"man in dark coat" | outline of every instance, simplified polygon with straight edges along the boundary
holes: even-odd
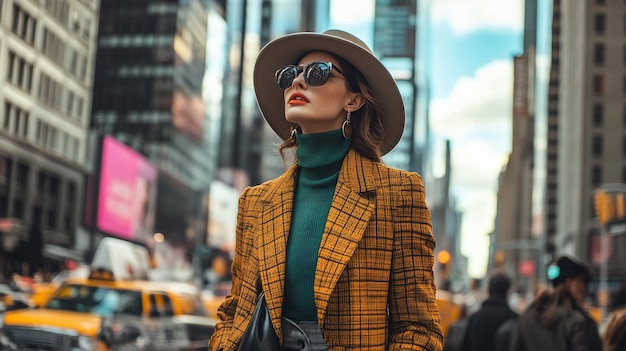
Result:
[[[496,272],[491,277],[488,284],[488,298],[483,303],[480,309],[470,316],[467,328],[464,345],[464,350],[471,351],[494,351],[494,336],[501,325],[511,319],[516,319],[518,315],[509,306],[507,300],[508,292],[511,285],[511,279],[505,274],[501,272]]]

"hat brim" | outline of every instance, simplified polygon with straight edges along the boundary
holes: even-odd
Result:
[[[285,140],[290,137],[290,131],[292,124],[285,119],[283,90],[279,89],[275,83],[275,71],[288,64],[293,64],[305,54],[314,51],[323,51],[340,57],[352,64],[365,78],[370,88],[380,104],[381,120],[383,128],[383,141],[381,147],[381,153],[385,155],[394,148],[402,136],[405,122],[405,112],[402,97],[395,81],[389,72],[379,60],[369,51],[350,41],[334,35],[310,32],[300,32],[286,35],[270,42],[260,51],[255,64],[253,78],[257,102],[264,117],[270,126],[281,139]]]

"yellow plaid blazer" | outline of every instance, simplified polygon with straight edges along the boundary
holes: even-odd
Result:
[[[394,169],[367,159],[351,149],[342,164],[322,240],[315,274],[314,293],[319,325],[329,350],[441,350],[443,340],[438,309],[436,303],[433,270],[435,242],[433,238],[430,213],[426,205],[422,179],[418,174]],[[259,277],[266,298],[274,328],[282,341],[281,320],[285,273],[286,245],[291,221],[297,165],[294,165],[280,177],[257,186],[246,188],[240,196],[236,235],[236,251],[232,267],[233,279],[232,290],[218,309],[219,322],[209,344],[211,350],[235,351],[248,324],[257,298],[256,284]]]

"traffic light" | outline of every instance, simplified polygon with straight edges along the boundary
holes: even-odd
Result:
[[[594,198],[594,202],[596,215],[597,219],[600,224],[604,225],[608,223],[615,218],[615,208],[612,196],[606,192],[602,190],[596,190]]]
[[[451,259],[451,257],[450,253],[446,250],[442,250],[438,252],[437,256],[437,260],[439,264],[439,271],[442,277],[446,279],[448,278],[450,270],[449,264]]]
[[[616,195],[616,215],[617,219],[621,220],[626,219],[626,194],[621,192]]]

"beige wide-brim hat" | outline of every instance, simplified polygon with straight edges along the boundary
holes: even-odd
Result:
[[[289,34],[276,39],[264,46],[258,55],[254,69],[254,84],[258,105],[264,117],[275,132],[284,140],[289,138],[292,124],[285,119],[285,109],[283,91],[276,86],[275,79],[275,71],[288,64],[296,64],[299,59],[309,52],[314,51],[324,51],[340,57],[352,64],[365,78],[381,108],[381,120],[384,134],[381,149],[382,155],[386,154],[394,148],[402,136],[405,122],[405,113],[403,101],[396,83],[390,73],[374,55],[364,42],[349,33],[339,30],[329,30],[322,33],[308,32],[301,32]]]

